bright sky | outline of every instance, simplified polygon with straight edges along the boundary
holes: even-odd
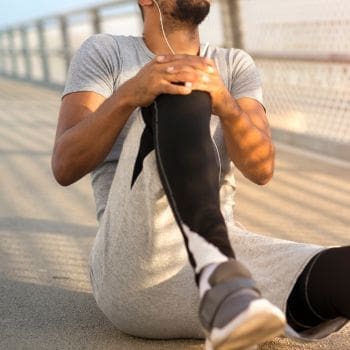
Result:
[[[77,8],[86,7],[99,3],[109,2],[105,0],[0,0],[0,28],[5,27],[5,26],[27,21],[35,18],[58,13]]]

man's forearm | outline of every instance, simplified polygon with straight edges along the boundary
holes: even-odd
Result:
[[[129,103],[128,95],[123,93],[122,89],[118,89],[111,97],[104,101],[98,109],[90,114],[80,123],[67,130],[58,140],[53,151],[52,164],[54,174],[58,182],[62,185],[66,186],[75,182],[91,171],[103,161],[108,154],[135,107]]]
[[[272,178],[274,167],[274,160],[275,150],[269,134],[264,130],[259,129],[252,121],[248,113],[242,110],[236,101],[232,98],[232,106],[221,118],[225,142],[228,154],[230,158],[241,172],[249,179],[254,182],[262,185],[267,183]]]

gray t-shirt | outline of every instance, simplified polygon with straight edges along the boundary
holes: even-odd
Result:
[[[96,34],[86,39],[72,58],[62,98],[69,93],[81,91],[92,91],[109,98],[117,88],[127,80],[135,76],[141,68],[156,56],[145,44],[142,37],[122,36],[107,34]],[[200,49],[200,56],[210,58],[214,60],[225,84],[234,98],[250,97],[255,99],[263,105],[263,100],[260,75],[253,60],[249,54],[243,50],[212,47],[207,43],[202,43]],[[140,112],[137,108],[130,117],[117,139],[113,147],[103,163],[92,172],[92,183],[97,209],[97,217],[100,218],[105,208],[109,190],[117,164],[124,140],[132,123]],[[230,161],[227,155],[222,131],[217,117],[213,115],[211,125],[213,137],[218,147],[222,165],[223,175],[230,170]]]

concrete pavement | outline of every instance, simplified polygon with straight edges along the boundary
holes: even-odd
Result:
[[[96,230],[94,207],[88,176],[68,189],[58,186],[53,179],[50,169],[50,157],[60,100],[58,93],[29,85],[0,79],[0,272],[0,350],[41,349],[107,349],[135,350],[140,349],[178,349],[195,350],[203,348],[202,342],[194,340],[162,341],[145,340],[128,336],[116,330],[98,309],[91,294],[87,271],[87,258]],[[330,162],[280,146],[278,152],[276,173],[273,181],[265,187],[258,187],[248,182],[238,174],[237,219],[250,230],[284,238],[330,245],[349,244],[350,210],[350,164]],[[349,327],[342,332],[320,343],[299,345],[285,339],[263,345],[260,350],[315,349],[350,350]]]

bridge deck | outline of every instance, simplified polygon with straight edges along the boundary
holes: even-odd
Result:
[[[61,188],[54,182],[50,169],[50,156],[60,100],[59,93],[0,78],[0,177],[0,251],[0,349],[7,349],[152,349],[202,349],[202,343],[197,341],[154,341],[132,338],[117,331],[105,318],[96,306],[88,283],[87,258],[96,230],[93,201],[88,177],[69,188]],[[238,175],[237,218],[250,230],[284,238],[330,245],[347,244],[349,240],[350,214],[350,165],[320,158],[278,145],[277,167],[274,179],[269,185],[262,187],[255,186]],[[281,340],[262,346],[263,350],[282,349],[345,349],[350,347],[349,338],[350,333],[348,327],[342,333],[322,342],[310,345],[299,345],[286,340]]]

